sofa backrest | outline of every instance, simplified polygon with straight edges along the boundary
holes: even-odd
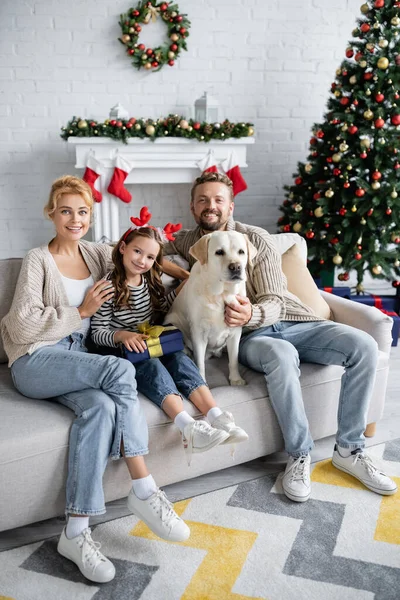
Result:
[[[0,321],[9,310],[13,297],[16,285],[22,262],[21,258],[0,259]],[[4,350],[1,337],[0,335],[0,363],[7,362],[7,357]]]

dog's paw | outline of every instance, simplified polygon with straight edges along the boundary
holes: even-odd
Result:
[[[240,378],[236,379],[230,379],[230,385],[233,386],[243,386],[247,385],[247,383],[244,379]]]

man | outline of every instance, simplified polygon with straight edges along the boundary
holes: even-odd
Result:
[[[327,365],[331,364],[342,365],[345,369],[340,392],[338,416],[338,428],[332,462],[335,467],[354,476],[372,491],[382,495],[391,495],[397,491],[396,483],[379,470],[364,451],[367,410],[374,383],[378,354],[377,344],[369,334],[348,326],[321,319],[295,296],[287,291],[286,280],[281,267],[281,258],[270,235],[263,229],[233,221],[233,203],[232,183],[226,176],[219,173],[206,173],[196,179],[191,192],[191,210],[198,228],[177,232],[175,241],[165,248],[165,254],[178,253],[193,265],[195,260],[189,253],[189,249],[202,235],[220,230],[235,230],[248,235],[251,242],[259,251],[254,265],[248,268],[247,297],[237,297],[239,305],[226,305],[225,320],[228,325],[244,327],[240,345],[239,362],[264,374],[270,399],[282,431],[289,458],[282,481],[284,493],[293,501],[304,502],[310,497],[310,451],[313,445],[303,403],[299,378],[300,374],[299,365],[300,361]]]

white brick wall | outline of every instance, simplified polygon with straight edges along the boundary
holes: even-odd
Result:
[[[193,101],[206,90],[217,98],[221,107],[221,119],[254,121],[256,130],[256,143],[248,152],[249,168],[243,172],[250,188],[237,197],[235,213],[237,219],[262,225],[274,233],[278,209],[283,197],[282,185],[291,181],[298,160],[305,160],[312,123],[322,118],[331,81],[343,55],[359,12],[360,0],[226,0],[179,0],[179,7],[193,21],[187,51],[182,53],[174,68],[165,67],[158,73],[137,72],[130,64],[119,42],[119,14],[136,4],[133,0],[0,0],[0,258],[24,255],[27,250],[49,239],[53,228],[41,215],[52,180],[65,173],[75,173],[73,150],[59,136],[60,128],[74,115],[102,119],[107,118],[110,107],[119,102],[134,116],[157,117],[173,112],[192,116]],[[188,207],[189,185],[164,186],[144,185],[132,187],[133,203],[122,207],[123,223],[144,204],[150,206],[156,218],[192,224]],[[157,43],[156,35],[164,33],[162,22],[142,35],[142,40]]]

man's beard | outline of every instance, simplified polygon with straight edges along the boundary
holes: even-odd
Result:
[[[222,221],[222,217],[221,213],[212,213],[207,214],[214,214],[218,219],[212,222],[203,219],[203,214],[198,218],[197,223],[203,231],[208,232],[213,232],[219,230],[227,223]]]

